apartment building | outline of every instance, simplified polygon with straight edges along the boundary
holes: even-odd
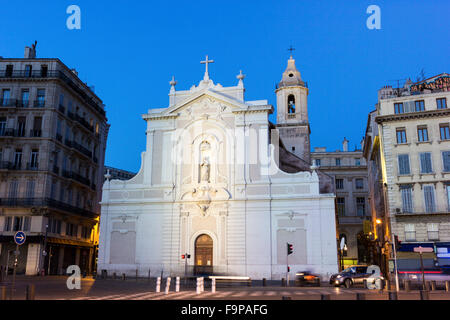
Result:
[[[364,221],[369,221],[371,214],[368,196],[367,166],[360,147],[356,146],[353,151],[349,151],[349,141],[344,138],[342,150],[328,151],[324,148],[315,148],[311,155],[313,165],[320,167],[320,170],[333,177],[335,183],[337,216],[338,224],[339,239],[345,238],[346,247],[340,260],[346,266],[359,263],[367,263],[372,260],[371,253],[369,249],[366,235],[364,232]]]
[[[104,104],[92,89],[80,80],[76,71],[70,69],[57,58],[36,58],[36,47],[25,47],[25,58],[0,58],[0,265],[5,266],[11,271],[15,260],[15,245],[12,236],[19,230],[24,231],[27,237],[24,245],[20,246],[17,264],[17,272],[29,275],[42,274],[64,274],[68,265],[79,265],[84,272],[91,272],[95,264],[95,252],[98,239],[97,228],[103,179],[103,167],[108,128]]]
[[[450,265],[450,131],[450,109],[447,104],[450,97],[450,76],[444,73],[414,84],[409,79],[402,88],[383,87],[378,93],[378,100],[375,119],[377,125],[382,177],[386,198],[386,212],[390,218],[392,233],[397,236],[401,242],[399,267],[408,268],[419,268],[418,255],[413,252],[413,248],[420,245],[434,248],[434,252],[426,256],[425,267]]]

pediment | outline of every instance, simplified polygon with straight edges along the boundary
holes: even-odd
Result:
[[[249,108],[247,105],[239,101],[208,89],[205,89],[195,94],[175,105],[166,109],[161,115],[171,115],[178,114],[184,111],[191,112],[193,107],[200,112],[204,111],[205,112],[224,112],[226,109],[234,111],[240,110],[245,111]]]

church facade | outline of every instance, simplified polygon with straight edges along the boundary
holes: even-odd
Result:
[[[141,168],[136,176],[127,181],[106,179],[103,188],[98,261],[98,272],[119,273],[158,276],[180,276],[196,274],[211,274],[249,276],[254,279],[280,279],[286,277],[289,264],[291,278],[299,271],[310,270],[321,274],[324,280],[338,270],[334,192],[332,179],[310,164],[309,124],[307,109],[308,89],[295,65],[292,56],[277,88],[277,124],[272,124],[267,117],[275,110],[266,100],[245,101],[244,75],[240,72],[237,86],[225,87],[215,83],[209,78],[208,64],[214,62],[206,58],[204,79],[184,92],[176,90],[176,81],[172,80],[168,108],[150,109],[142,118],[147,122],[146,139],[146,151],[141,154]],[[287,244],[293,244],[293,254],[287,255]]]

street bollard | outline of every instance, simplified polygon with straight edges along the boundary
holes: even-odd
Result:
[[[148,275],[148,281],[150,281],[151,277],[151,272],[149,268]]]
[[[180,277],[176,277],[176,283],[175,292],[179,292],[180,290]]]
[[[291,300],[293,299],[289,296],[282,296],[282,300]]]
[[[0,300],[7,300],[7,288],[4,286],[2,286],[1,289],[1,293]]]
[[[197,279],[196,288],[196,293],[199,294],[201,293],[201,286],[200,281],[201,281],[200,279],[202,278],[198,277]]]
[[[116,273],[114,271],[113,276],[113,280],[117,279],[116,278]]]
[[[330,300],[330,294],[321,294],[321,300]]]
[[[281,281],[281,286],[284,287],[286,286],[286,282],[285,278],[282,278]]]
[[[367,288],[367,279],[364,279],[363,282],[363,287],[366,288]]]
[[[397,292],[393,291],[389,291],[389,300],[398,300],[398,297]]]
[[[252,281],[250,278],[247,283],[247,286],[250,287],[252,286]]]
[[[33,284],[29,285],[27,285],[26,290],[26,300],[35,300],[35,285]]]
[[[448,292],[450,291],[450,281],[445,281],[445,291]]]
[[[264,287],[267,286],[267,279],[265,278],[262,279],[262,284]]]
[[[126,275],[124,272],[122,275],[122,280],[126,280]]]
[[[366,297],[364,293],[356,293],[356,300],[366,300]]]
[[[431,281],[431,291],[436,291],[436,281]]]
[[[212,280],[211,288],[211,292],[214,293],[216,292],[216,280],[214,277]]]
[[[169,293],[170,289],[171,277],[167,277],[166,281],[165,294],[167,295]]]
[[[138,279],[138,269],[136,269],[136,282]]]
[[[428,291],[420,290],[420,300],[429,300],[429,293]]]
[[[159,293],[160,291],[161,281],[161,277],[157,277],[156,286],[156,292]]]
[[[411,284],[410,280],[404,280],[404,288],[405,292],[410,292],[410,284]]]

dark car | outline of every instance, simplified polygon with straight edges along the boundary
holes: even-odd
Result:
[[[343,285],[347,288],[349,288],[356,284],[364,284],[364,280],[370,277],[372,274],[367,273],[368,266],[362,266],[358,265],[356,266],[352,266],[347,268],[341,272],[337,274],[333,274],[330,279],[330,284],[331,284],[337,287]]]
[[[314,274],[308,271],[305,271],[301,272],[297,272],[296,274],[295,281],[295,285],[298,286],[303,286],[307,285],[316,286],[320,286],[320,276],[316,274]]]

